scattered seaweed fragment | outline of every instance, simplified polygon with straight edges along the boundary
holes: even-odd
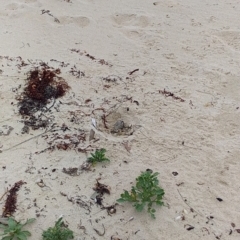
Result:
[[[179,100],[181,102],[185,102],[185,100],[180,97],[177,96],[173,93],[169,91],[166,91],[165,89],[163,90],[159,90],[159,93],[163,94],[164,96],[169,97],[169,96],[173,98],[175,100]]]
[[[110,187],[106,185],[101,183],[97,180],[96,179],[96,183],[93,189],[94,190],[98,193],[100,193],[102,195],[105,193],[110,194]]]
[[[3,212],[2,217],[8,217],[12,215],[16,210],[17,197],[17,193],[22,185],[26,183],[21,180],[17,182],[16,182],[13,187],[9,190],[9,193],[6,200],[5,205],[3,209]]]

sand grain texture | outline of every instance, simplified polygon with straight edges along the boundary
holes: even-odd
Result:
[[[123,240],[146,240],[239,239],[240,235],[235,229],[240,229],[240,212],[239,208],[240,190],[239,163],[240,127],[240,84],[239,77],[240,55],[239,2],[226,0],[199,1],[195,0],[148,1],[86,0],[10,0],[1,2],[0,9],[1,32],[0,45],[0,147],[1,195],[15,183],[21,180],[27,182],[18,192],[17,212],[13,216],[19,220],[35,217],[38,219],[28,228],[32,233],[31,239],[41,239],[42,230],[52,226],[61,214],[75,234],[75,239],[110,239],[113,235]],[[50,146],[46,143],[53,138],[52,132],[41,135],[46,129],[30,130],[30,133],[21,134],[23,125],[16,98],[23,90],[28,71],[40,65],[42,61],[50,66],[61,70],[60,76],[65,79],[71,88],[65,96],[56,100],[55,107],[48,115],[57,126],[66,125],[70,130],[58,130],[59,135],[86,133],[86,142],[81,142],[79,147],[84,148],[91,144],[90,149],[105,148],[111,163],[95,165],[95,171],[84,172],[74,177],[62,172],[62,168],[79,167],[91,153],[78,152],[73,149],[47,151],[37,154]],[[117,206],[117,213],[110,216],[90,199],[97,178],[101,178],[101,182],[111,187],[111,194],[104,196],[103,203],[108,206],[114,204],[124,189],[130,189],[137,176],[148,167],[159,174],[160,183],[166,193],[164,201],[168,207],[157,208],[155,221],[143,212],[138,214],[128,203]],[[111,129],[119,118],[127,125],[125,133],[111,133]],[[93,228],[103,231],[102,223],[106,230],[105,235],[100,237]],[[68,199],[84,201],[87,205],[74,204]],[[91,129],[95,130],[94,140],[88,141]],[[103,124],[102,116],[109,113],[106,123],[109,129]],[[92,127],[92,118],[96,119],[97,129]],[[186,220],[175,220],[179,216],[184,216]],[[164,90],[175,95],[164,95]],[[188,224],[195,228],[187,231]],[[22,60],[28,65],[21,67]],[[5,198],[0,203],[3,208]],[[235,223],[236,227],[232,228],[231,223]],[[85,233],[80,225],[86,228]],[[220,203],[217,198],[224,199]],[[128,222],[131,217],[135,218]]]

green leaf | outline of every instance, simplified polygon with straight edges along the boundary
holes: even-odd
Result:
[[[30,218],[32,219],[28,219],[24,225],[32,223],[37,219],[34,218]]]
[[[99,149],[101,150],[96,150],[95,153],[90,153],[91,155],[91,157],[87,158],[87,161],[92,163],[94,164],[98,162],[109,161],[110,161],[109,159],[105,157],[105,155],[106,149]]]
[[[17,221],[16,222],[13,218],[9,218],[8,221],[8,223],[9,229],[13,229],[16,228],[17,224],[18,224]]]
[[[135,204],[135,209],[139,212],[141,212],[144,208],[145,204],[141,203],[143,204]]]
[[[157,211],[154,209],[149,210],[153,213],[155,213]]]
[[[21,231],[21,234],[24,234],[26,236],[31,236],[31,233],[28,231]]]
[[[20,233],[16,236],[18,240],[27,240],[27,236],[21,232],[22,233]]]
[[[12,240],[14,239],[10,236],[6,236],[1,239],[2,240]]]
[[[164,203],[161,201],[156,201],[156,204],[160,206],[163,206]]]
[[[0,228],[4,229],[8,227],[7,226],[2,224],[0,224]]]

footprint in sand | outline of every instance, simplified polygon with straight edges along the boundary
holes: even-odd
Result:
[[[147,16],[134,14],[123,14],[116,13],[116,14],[111,16],[111,18],[114,24],[114,27],[119,28],[121,33],[123,33],[127,38],[132,40],[141,39],[146,35],[145,30],[146,27],[149,26],[150,22],[150,20]]]
[[[238,31],[223,31],[215,35],[216,36],[224,43],[230,47],[234,50],[236,51],[240,51],[240,32]]]
[[[5,7],[5,10],[17,10],[21,8],[24,8],[24,6],[18,3],[9,3],[11,4],[7,4]]]
[[[58,19],[62,25],[73,24],[71,23],[78,25],[80,27],[87,27],[90,23],[90,22],[89,18],[85,17],[75,17],[61,16],[63,17],[58,17]]]
[[[1,8],[5,10],[1,11],[0,12],[1,16],[10,16],[14,18],[22,16],[22,14],[28,13],[33,11],[33,7],[39,8],[43,5],[37,0],[18,0],[18,2],[8,3],[6,0],[6,5]]]
[[[122,27],[126,27],[128,26],[133,27],[137,27],[144,28],[148,26],[150,22],[149,18],[145,16],[139,15],[141,16],[134,14],[116,14],[112,16],[112,18],[113,22],[117,24],[118,26]]]
[[[22,8],[29,7],[25,4],[32,4],[33,2],[33,5],[38,6],[42,6],[42,4],[37,1],[39,0],[19,0],[18,2],[12,3],[6,4],[5,9],[8,10],[17,10]],[[5,2],[7,3],[7,1]]]

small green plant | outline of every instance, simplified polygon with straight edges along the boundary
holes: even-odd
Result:
[[[1,240],[26,240],[32,234],[28,231],[24,230],[21,229],[26,225],[32,223],[35,219],[33,218],[29,219],[23,224],[19,222],[18,222],[13,218],[10,217],[8,220],[7,225],[0,224],[0,228],[4,230],[4,233],[0,235],[3,236]]]
[[[156,210],[152,207],[154,203],[157,205],[161,206],[164,204],[162,200],[162,199],[164,195],[165,194],[163,189],[158,186],[159,182],[157,178],[158,173],[152,173],[151,169],[146,171],[140,174],[140,176],[136,178],[136,186],[132,186],[131,192],[129,192],[125,190],[123,194],[121,194],[121,198],[116,201],[121,202],[131,202],[135,203],[133,205],[137,211],[141,212],[144,208],[146,204],[147,206],[147,210],[154,219]]]
[[[62,218],[59,218],[58,222],[57,220],[54,227],[51,227],[44,231],[42,235],[43,239],[44,240],[67,240],[72,239],[74,238],[73,233],[73,231],[69,229],[65,226],[63,220],[62,222]]]
[[[106,149],[102,148],[103,149],[97,150],[96,149],[95,153],[91,153],[91,157],[90,157],[86,160],[91,163],[93,165],[95,165],[97,162],[110,161],[105,155]]]

